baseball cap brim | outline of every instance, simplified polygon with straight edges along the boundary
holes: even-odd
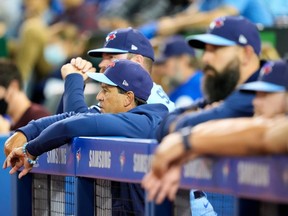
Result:
[[[99,82],[104,83],[108,85],[115,86],[117,86],[117,84],[116,84],[109,79],[106,75],[102,73],[98,73],[88,72],[87,74],[90,78]]]
[[[128,51],[126,50],[117,49],[113,48],[98,48],[100,49],[95,49],[88,51],[88,55],[94,57],[102,57],[102,54],[105,53],[116,53],[120,54],[124,53],[128,53]]]
[[[285,87],[278,85],[267,82],[261,81],[255,81],[257,82],[246,83],[248,84],[243,84],[240,88],[241,91],[251,91],[268,92],[272,92],[270,93],[277,92],[284,92],[286,91]]]
[[[237,45],[235,42],[219,36],[211,34],[201,34],[197,35],[193,35],[186,38],[187,41],[190,46],[196,48],[203,49],[205,48],[205,44],[209,44],[219,46],[232,46]]]

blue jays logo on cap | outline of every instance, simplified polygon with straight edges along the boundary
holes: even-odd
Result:
[[[110,41],[115,39],[116,37],[116,33],[117,33],[115,30],[114,32],[110,32],[106,37],[106,44],[105,45]]]
[[[274,65],[274,62],[267,62],[261,69],[260,73],[260,77],[264,77],[262,76],[267,75],[270,73],[271,73],[272,69]]]
[[[245,46],[250,45],[253,49],[256,54],[259,55],[261,51],[261,41],[259,32],[256,25],[252,23],[247,19],[241,16],[228,16],[222,17],[217,18],[211,23],[209,28],[206,34],[202,34],[189,36],[186,40],[188,41],[189,45],[195,48],[205,49],[205,44],[209,44],[217,46],[236,46],[234,45]]]
[[[220,17],[211,22],[211,24],[209,26],[210,29],[218,28],[223,26],[224,24],[225,17]]]
[[[253,82],[244,84],[240,87],[241,90],[248,91],[253,91],[268,92],[272,93],[273,92],[283,92],[288,91],[288,65],[286,61],[280,60],[282,61],[268,62],[262,66],[258,80],[258,81]]]
[[[136,29],[130,27],[128,28],[118,29],[111,32],[107,35],[103,48],[94,49],[89,51],[88,52],[89,55],[95,57],[102,57],[102,54],[105,53],[120,54],[129,53],[138,54],[149,58],[154,61],[154,51],[152,45],[151,45],[149,40],[140,32]]]

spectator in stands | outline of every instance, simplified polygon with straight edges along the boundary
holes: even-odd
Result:
[[[243,1],[225,0],[204,0],[202,1],[193,1],[190,8],[172,17],[164,17],[155,22],[154,21],[140,27],[141,32],[143,32],[146,36],[150,38],[156,35],[169,35],[174,34],[183,30],[199,28],[205,28],[216,18],[222,16],[237,16],[241,15],[256,24],[261,24],[265,26],[273,26],[273,18],[266,4],[261,0],[256,0],[252,1],[248,0]]]
[[[195,52],[193,48],[189,46],[183,36],[178,35],[167,38],[165,42],[159,48],[161,52],[158,62],[162,62],[166,76],[165,77],[167,81],[170,88],[168,95],[170,99],[174,102],[176,107],[181,107],[190,105],[196,100],[202,98],[201,83],[203,73],[197,69],[198,67],[197,60],[195,56]]]
[[[0,98],[1,103],[0,108],[0,133],[6,133],[10,131],[10,130],[14,130],[25,125],[30,121],[49,115],[49,112],[42,106],[31,102],[23,90],[23,86],[22,79],[21,75],[16,65],[7,59],[0,59]]]
[[[0,15],[0,23],[2,22],[6,28],[5,35],[8,38],[12,38],[16,37],[18,30],[19,24],[21,17],[21,5],[22,1],[20,0],[10,0],[8,1],[3,1],[1,2]]]
[[[142,24],[151,20],[156,19],[164,15],[167,11],[169,7],[170,2],[167,0],[161,0],[157,1],[149,0],[138,1],[130,0],[119,0],[110,2],[109,7],[107,5],[105,10],[100,12],[101,13],[101,17],[99,21],[99,27],[104,30],[109,30],[120,28],[126,28],[130,26],[136,26]]]
[[[214,155],[222,155],[236,156],[266,154],[280,154],[288,152],[288,144],[287,140],[288,124],[287,116],[288,108],[288,61],[278,61],[276,62],[267,62],[261,70],[259,80],[239,86],[242,91],[257,91],[256,96],[253,102],[254,106],[255,114],[254,118],[243,118],[220,120],[216,120],[202,123],[192,128],[185,128],[178,132],[172,133],[165,137],[157,149],[154,156],[150,173],[146,175],[143,181],[143,186],[149,191],[149,199],[155,199],[160,203],[166,195],[173,199],[177,190],[178,184],[177,180],[172,182],[172,178],[166,178],[173,173],[176,166],[180,166],[188,160],[197,156],[205,154]]]
[[[50,6],[50,0],[36,0],[32,1],[23,1],[24,5],[24,18],[23,22],[20,27],[19,37],[16,44],[10,46],[11,55],[15,58],[16,64],[20,71],[22,75],[24,85],[24,89],[27,94],[32,101],[35,102],[42,103],[41,98],[39,98],[38,92],[34,92],[34,86],[39,82],[46,78],[49,73],[52,69],[52,66],[45,60],[44,55],[44,48],[49,38],[49,30],[48,26],[53,18],[54,14]]]
[[[119,28],[123,28],[131,26],[138,26],[148,22],[159,18],[163,16],[173,15],[178,13],[182,11],[187,8],[190,4],[190,0],[161,0],[157,1],[149,0],[136,1],[132,0],[108,0],[110,1],[105,0],[105,6],[103,7],[103,3],[98,2],[99,10],[98,14],[99,18],[99,28],[104,31],[111,30]]]
[[[40,83],[37,84],[37,91],[43,93],[43,99],[45,99],[45,106],[55,113],[59,99],[58,94],[60,97],[63,92],[63,82],[61,74],[61,67],[65,64],[70,62],[72,58],[79,56],[82,57],[87,52],[86,48],[88,39],[89,41],[89,36],[83,33],[81,35],[80,31],[74,24],[61,22],[54,25],[50,27],[50,31],[51,35],[44,49],[44,55],[45,59],[49,64],[53,66],[53,69],[48,77]],[[57,98],[58,99],[56,104],[49,104]],[[50,90],[53,89],[53,91]]]
[[[272,5],[270,0],[263,0],[266,5],[270,10],[273,16],[275,26],[278,27],[287,27],[288,25],[288,2],[285,0],[274,0]]]
[[[52,24],[58,23],[61,22],[69,23],[75,25],[79,28],[81,32],[94,32],[98,30],[98,22],[97,15],[98,9],[96,4],[95,3],[83,0],[61,0],[62,6],[64,11],[53,19]]]
[[[137,63],[127,60],[116,60],[108,67],[104,73],[87,73],[89,77],[101,83],[102,90],[98,93],[97,97],[101,114],[96,110],[84,113],[68,112],[30,122],[28,125],[18,129],[15,134],[16,138],[19,133],[26,137],[27,144],[21,147],[15,149],[9,154],[3,167],[12,166],[11,174],[18,170],[24,164],[24,170],[20,173],[19,178],[25,175],[31,170],[33,165],[36,161],[36,157],[48,151],[58,147],[70,141],[73,137],[80,136],[121,136],[131,138],[155,138],[155,131],[163,117],[169,112],[163,104],[145,104],[151,92],[153,81],[147,72]],[[113,212],[135,212],[136,215],[144,215],[144,193],[136,188],[136,184],[126,184],[129,188],[116,188],[118,196],[125,196],[125,199],[116,199],[113,205]],[[77,68],[70,64],[66,64],[65,70],[77,71]],[[6,141],[6,145],[15,141],[14,135]],[[79,127],[79,125],[86,125],[86,127]],[[91,63],[85,66],[90,67]]]

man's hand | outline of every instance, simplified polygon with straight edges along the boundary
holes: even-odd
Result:
[[[175,22],[173,18],[166,16],[168,17],[162,17],[159,22],[158,25],[158,29],[157,33],[160,35],[166,36],[168,35],[172,35],[178,32],[178,26],[175,25]]]
[[[88,77],[86,73],[87,72],[94,72],[97,70],[93,67],[92,63],[79,57],[71,59],[70,63],[63,65],[61,69],[61,73],[63,80],[70,74],[75,73],[82,75],[84,81],[86,81]]]
[[[5,152],[6,157],[11,153],[14,148],[21,147],[27,142],[27,139],[25,135],[21,132],[15,132],[12,136],[7,139],[4,145],[4,154]]]
[[[184,145],[183,147],[182,141],[182,137],[180,133],[177,132],[175,133],[170,134],[163,138],[162,142],[160,143],[155,152],[152,161],[151,168],[153,172],[156,177],[161,178],[166,172],[174,161],[181,159],[181,156],[185,154]]]
[[[158,178],[153,171],[153,170],[149,172],[149,173],[145,175],[142,181],[142,186],[148,193],[148,200],[150,201],[154,200],[158,204],[162,203],[166,196],[167,197],[171,200],[174,200],[179,186],[181,175],[181,166],[175,164],[168,169],[161,178]]]
[[[23,152],[23,147],[19,147],[17,148],[16,148],[9,154],[4,162],[3,167],[5,169],[10,166],[12,167],[10,171],[9,170],[9,174],[13,174],[17,171],[24,165],[24,168],[20,173],[18,177],[19,179],[26,175],[29,171],[30,172],[33,167],[33,165],[29,164],[25,155]]]

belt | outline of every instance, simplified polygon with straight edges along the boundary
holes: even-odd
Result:
[[[199,199],[200,198],[205,197],[205,193],[202,191],[198,190],[193,192],[194,194],[195,199]]]

